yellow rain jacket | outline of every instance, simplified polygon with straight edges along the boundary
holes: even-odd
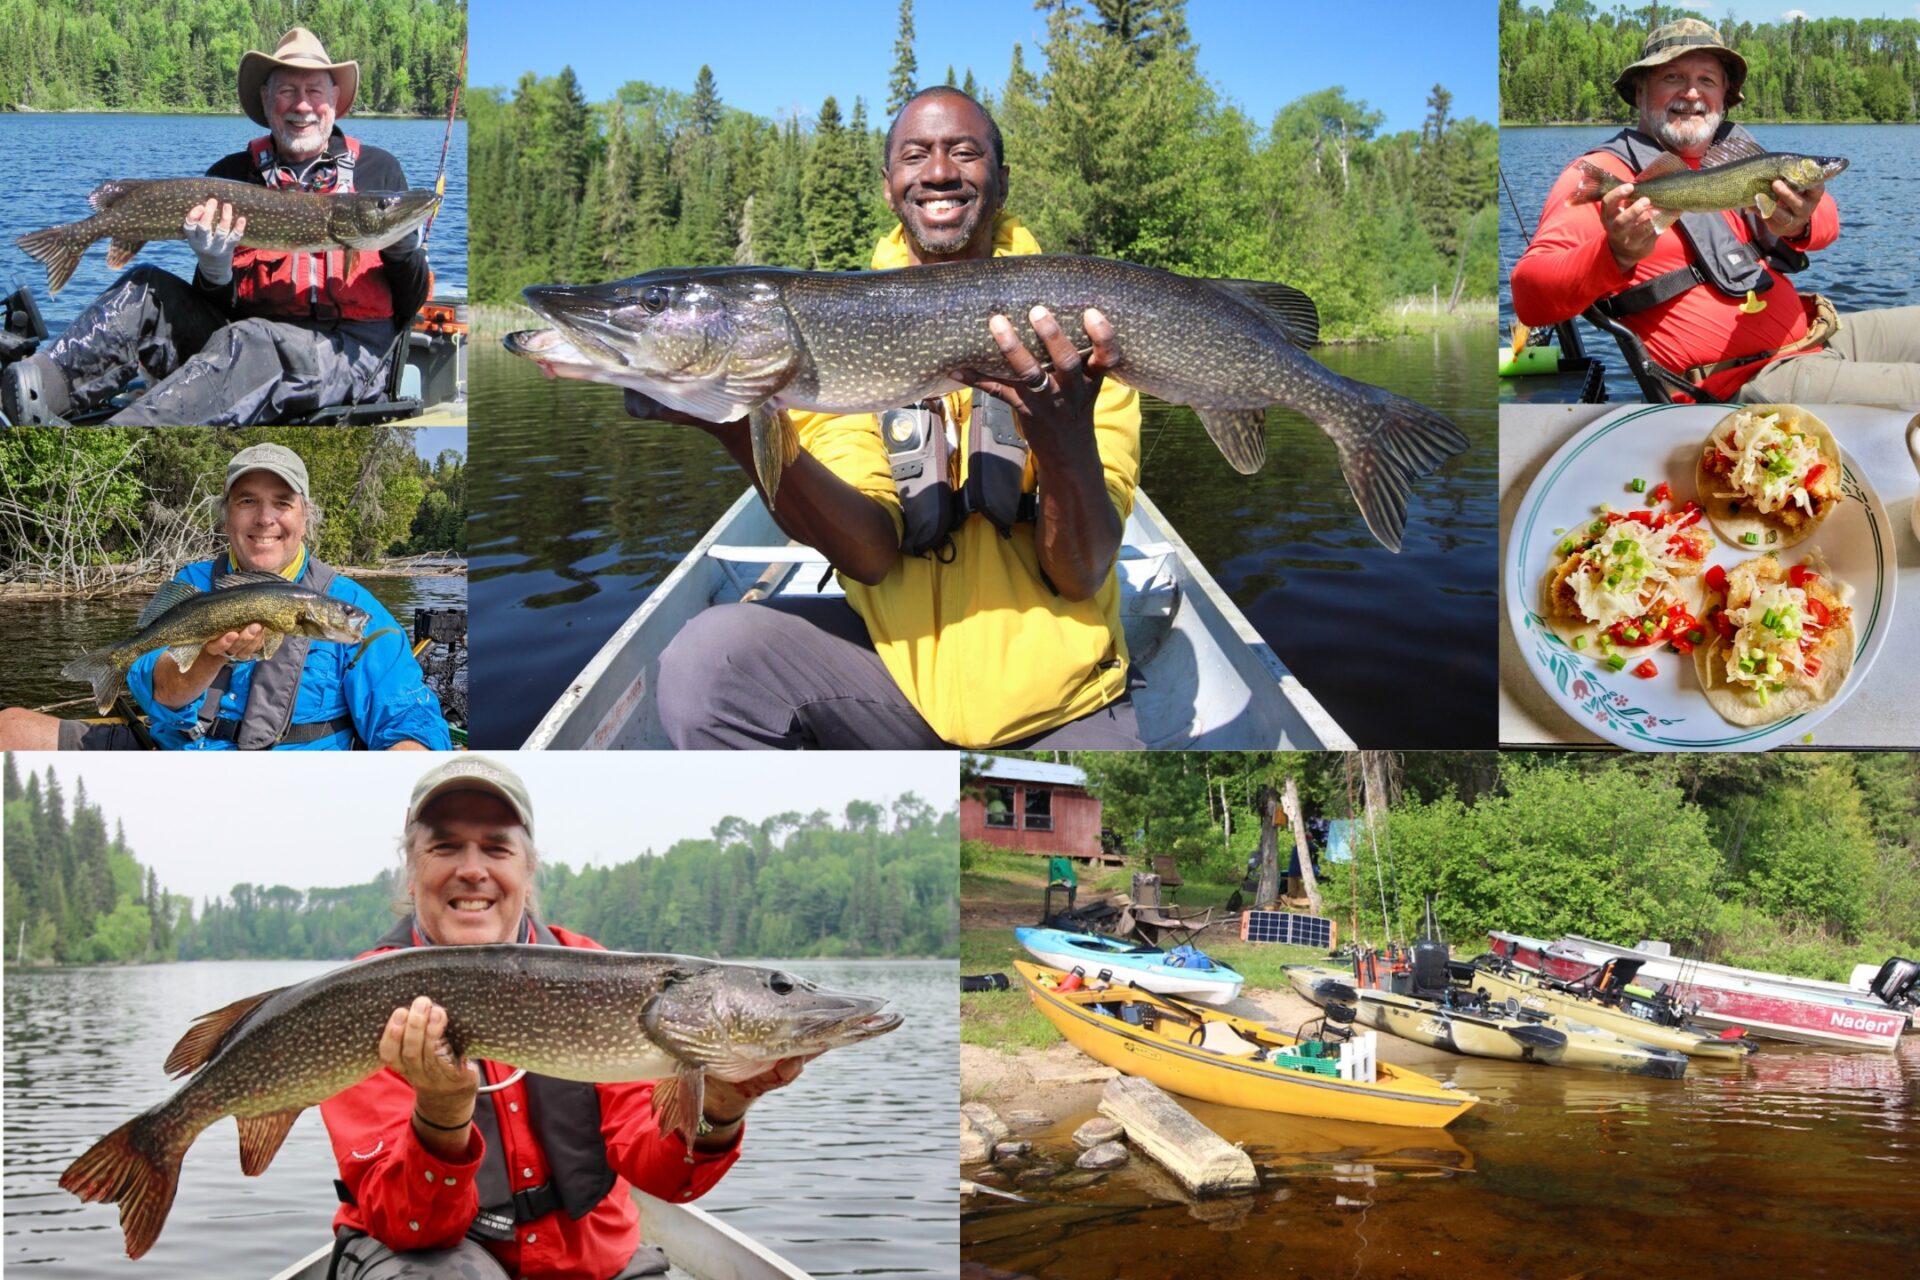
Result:
[[[1005,539],[985,517],[970,517],[954,534],[951,562],[905,555],[883,582],[871,588],[841,576],[848,600],[864,620],[882,662],[906,697],[943,739],[961,747],[993,747],[1065,724],[1116,700],[1125,690],[1128,657],[1119,618],[1120,588],[1114,571],[1093,598],[1075,603],[1055,594],[1041,577],[1032,523],[1022,523]],[[904,532],[904,519],[875,415],[834,415],[793,411],[801,445],[836,475],[891,511],[897,532]],[[1099,392],[1094,423],[1107,491],[1123,523],[1130,513],[1140,470],[1138,394],[1109,377]],[[963,446],[953,452],[953,485],[964,485],[971,392],[963,389],[945,397],[946,414]],[[1018,221],[1003,211],[995,222],[994,256],[1040,253],[1038,243]],[[903,230],[897,227],[875,246],[874,270],[910,266]],[[1023,488],[1036,490],[1036,462],[1030,454]]]

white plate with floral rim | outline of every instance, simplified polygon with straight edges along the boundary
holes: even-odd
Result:
[[[1830,703],[1761,727],[1737,726],[1723,719],[1705,700],[1691,659],[1664,648],[1646,650],[1658,670],[1651,678],[1632,674],[1640,655],[1619,672],[1556,636],[1541,613],[1542,584],[1566,531],[1590,523],[1603,503],[1620,510],[1649,507],[1648,495],[1662,480],[1671,486],[1675,506],[1694,498],[1695,459],[1708,433],[1732,409],[1711,405],[1624,406],[1578,432],[1543,465],[1523,499],[1509,538],[1503,585],[1507,616],[1528,668],[1555,703],[1587,728],[1619,746],[1641,750],[1759,750],[1810,739],[1810,731],[1862,685],[1884,641],[1894,610],[1896,564],[1887,510],[1858,467],[1846,456],[1844,427],[1834,430],[1842,448],[1842,504],[1813,536],[1789,549],[1783,558],[1792,562],[1817,547],[1828,562],[1832,580],[1851,586],[1856,636],[1855,662],[1846,684]],[[1709,563],[1729,568],[1766,550],[1730,545],[1718,535]],[[1645,480],[1645,493],[1629,488],[1634,479]]]

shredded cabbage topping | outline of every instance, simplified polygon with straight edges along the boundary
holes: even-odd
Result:
[[[1641,614],[1656,596],[1660,587],[1683,575],[1675,571],[1685,557],[1669,548],[1677,531],[1671,527],[1653,528],[1632,519],[1610,523],[1591,545],[1580,552],[1581,562],[1566,579],[1585,618],[1604,627],[1622,618]]]
[[[1759,581],[1751,566],[1741,566],[1730,574],[1728,620],[1736,628],[1724,660],[1728,681],[1760,692],[1764,704],[1766,694],[1781,691],[1789,679],[1810,680],[1805,670],[1806,652],[1816,647],[1821,628],[1807,608],[1808,592],[1783,581]],[[1731,607],[1744,586],[1750,586],[1745,606]]]
[[[1729,465],[1726,476],[1735,489],[1715,496],[1746,498],[1760,513],[1773,513],[1793,504],[1811,516],[1814,511],[1808,476],[1809,470],[1827,461],[1813,435],[1797,431],[1777,412],[1760,413],[1744,409],[1737,412],[1710,436],[1709,444]]]

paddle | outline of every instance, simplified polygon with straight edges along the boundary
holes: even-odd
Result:
[[[1530,1047],[1546,1049],[1563,1047],[1566,1043],[1568,1038],[1564,1032],[1548,1027],[1533,1025],[1502,1028],[1517,1042]]]

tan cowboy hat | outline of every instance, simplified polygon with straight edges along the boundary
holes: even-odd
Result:
[[[1727,68],[1728,80],[1725,107],[1732,108],[1743,100],[1742,86],[1747,74],[1747,65],[1744,59],[1725,44],[1716,29],[1698,19],[1684,18],[1653,29],[1644,41],[1641,59],[1624,69],[1613,84],[1617,92],[1629,105],[1637,106],[1636,91],[1640,73],[1690,53],[1705,52],[1716,54]]]
[[[244,113],[256,123],[267,126],[268,122],[261,100],[261,90],[275,67],[305,70],[326,70],[332,74],[338,89],[335,117],[345,117],[352,109],[359,81],[358,61],[331,62],[323,45],[314,33],[302,27],[294,27],[285,34],[272,54],[249,50],[243,58],[238,69],[238,94]]]

